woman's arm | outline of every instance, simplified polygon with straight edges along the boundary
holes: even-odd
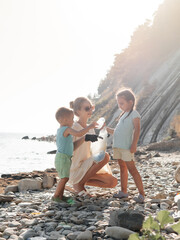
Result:
[[[107,132],[110,134],[114,134],[114,129],[112,128],[106,127]]]
[[[140,133],[140,118],[137,118],[133,119],[134,130],[133,139],[130,150],[131,153],[135,153],[137,148],[137,144],[139,139]]]
[[[74,152],[85,140],[85,136],[84,136],[79,139],[73,142],[74,146]]]

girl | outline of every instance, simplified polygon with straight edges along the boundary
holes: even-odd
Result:
[[[135,97],[131,90],[126,89],[121,91],[117,95],[117,101],[119,108],[123,111],[121,115],[118,123],[115,129],[107,127],[107,132],[113,135],[113,159],[117,159],[120,167],[121,187],[121,191],[114,195],[114,197],[121,198],[128,197],[127,189],[128,175],[128,171],[130,172],[139,191],[139,196],[134,198],[135,202],[144,203],[144,195],[145,197],[142,181],[139,173],[135,166],[134,159],[134,154],[136,151],[138,141],[140,134],[140,116],[138,112],[134,110],[135,106]]]
[[[111,175],[112,173],[108,163],[109,161],[109,156],[106,152],[104,159],[98,163],[94,163],[91,152],[90,148],[92,143],[87,142],[82,139],[81,144],[78,149],[74,151],[72,159],[72,163],[70,171],[70,181],[73,185],[74,190],[81,195],[88,195],[84,185],[98,186],[96,187],[112,188],[117,185],[117,179]],[[91,116],[94,108],[90,100],[84,97],[78,97],[75,101],[70,103],[70,107],[73,108],[75,114],[78,118],[77,122],[74,123],[73,127],[77,132],[87,126],[87,121]],[[94,130],[92,128],[89,132],[90,134],[94,134]],[[74,141],[78,140],[78,137],[74,137]]]

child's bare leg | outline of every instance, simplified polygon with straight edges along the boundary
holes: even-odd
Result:
[[[141,177],[135,165],[134,161],[128,161],[130,162],[126,162],[127,167],[134,180],[135,183],[138,189],[140,194],[144,196],[145,196],[143,185]]]
[[[125,193],[127,193],[127,189],[128,177],[128,173],[127,166],[125,162],[123,160],[119,159],[118,161],[120,168],[120,173],[121,187],[121,191]]]
[[[85,188],[84,186],[88,180],[96,174],[103,166],[109,162],[109,153],[108,155],[106,152],[105,157],[102,161],[97,164],[93,164],[87,172],[79,183],[73,185],[74,189],[79,192],[86,189]]]
[[[68,182],[69,178],[61,178],[61,179],[58,184],[55,192],[54,197],[57,197],[55,198],[59,197],[61,200],[63,197],[64,190],[65,188],[65,184]]]

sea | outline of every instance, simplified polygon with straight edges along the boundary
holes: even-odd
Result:
[[[26,172],[30,172],[36,170],[44,171],[49,168],[54,168],[54,162],[55,154],[47,154],[48,151],[56,150],[56,146],[55,142],[49,142],[34,140],[31,139],[34,137],[38,138],[44,136],[40,134],[7,133],[0,133],[0,178],[2,174],[8,174]],[[30,137],[27,140],[21,139],[25,136]]]

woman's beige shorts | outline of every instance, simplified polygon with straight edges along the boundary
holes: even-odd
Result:
[[[113,148],[113,159],[120,159],[124,161],[134,161],[134,153],[131,153],[130,150],[117,148]]]

